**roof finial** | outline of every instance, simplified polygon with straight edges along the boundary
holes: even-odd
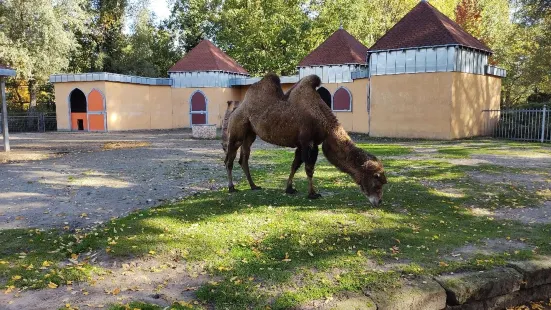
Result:
[[[340,17],[340,25],[339,29],[343,29],[343,24],[342,17]]]

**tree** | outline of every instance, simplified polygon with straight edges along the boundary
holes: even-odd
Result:
[[[17,78],[27,81],[29,89],[31,107],[36,107],[37,89],[38,84],[46,82],[50,75],[61,71],[68,66],[70,53],[78,47],[73,31],[77,29],[82,29],[82,21],[86,16],[82,9],[82,0],[51,1],[47,0],[5,0],[0,11],[0,59],[17,69]]]
[[[173,40],[165,26],[155,24],[153,14],[146,8],[142,8],[138,13],[134,20],[134,24],[132,27],[132,33],[129,37],[127,46],[123,50],[123,55],[121,63],[119,64],[120,70],[127,74],[154,77],[165,77],[169,68],[177,61],[180,54],[173,44]]]
[[[311,49],[310,31],[312,24],[304,7],[307,2],[300,0],[285,0],[263,1],[239,0],[226,0],[223,6],[220,15],[215,23],[217,31],[215,38],[216,43],[231,56],[247,69],[252,75],[259,75],[270,71],[285,75],[296,74],[296,66],[299,62]]]
[[[212,39],[216,33],[214,21],[215,21],[219,12],[222,0],[176,0],[172,9],[171,15],[167,24],[168,27],[178,41],[178,45],[183,51],[188,52],[192,49],[202,40],[207,38]]]

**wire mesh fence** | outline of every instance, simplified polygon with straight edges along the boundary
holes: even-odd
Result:
[[[57,122],[55,113],[49,113],[38,112],[34,113],[8,113],[8,132],[36,132],[57,131]],[[2,132],[2,124],[3,120],[2,115],[0,112],[0,132]]]
[[[551,110],[545,106],[540,109],[519,109],[497,110],[484,110],[485,118],[485,132],[492,137],[512,140],[525,141],[551,142]]]

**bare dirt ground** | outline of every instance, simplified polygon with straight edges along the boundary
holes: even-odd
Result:
[[[134,210],[158,205],[161,201],[181,198],[199,191],[210,190],[221,186],[225,179],[225,171],[223,167],[223,153],[219,140],[191,140],[189,131],[157,131],[153,132],[112,133],[106,134],[95,133],[77,134],[71,133],[19,134],[12,135],[11,143],[13,151],[8,158],[4,153],[0,159],[0,230],[18,228],[46,228],[63,227],[70,224],[71,228],[90,226],[128,213]]]

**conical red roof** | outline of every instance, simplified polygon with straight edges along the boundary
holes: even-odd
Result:
[[[339,29],[330,36],[325,41],[302,60],[299,64],[299,66],[312,66],[327,65],[350,64],[366,64],[366,61],[368,48],[346,31],[343,29]]]
[[[492,53],[491,49],[461,28],[461,26],[440,12],[426,1],[421,1],[370,48],[371,51],[433,46],[450,45],[460,45],[477,49]]]
[[[202,71],[222,71],[234,73],[244,74],[248,75],[248,72],[233,59],[208,40],[203,40],[194,48],[190,51],[173,66],[169,70],[169,72],[179,72]]]

